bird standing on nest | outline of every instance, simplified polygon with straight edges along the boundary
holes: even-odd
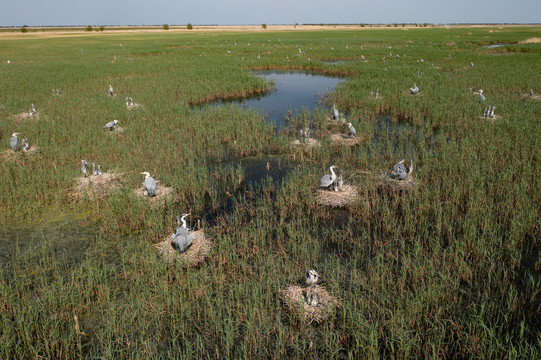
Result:
[[[194,238],[194,234],[189,234],[189,230],[186,225],[185,217],[189,216],[189,214],[183,214],[181,218],[177,216],[177,227],[176,231],[172,236],[173,239],[172,244],[173,247],[181,252],[186,251],[192,244]]]
[[[330,168],[331,174],[324,175],[320,180],[319,186],[320,188],[324,188],[328,190],[333,190],[338,191],[338,187],[336,186],[336,182],[338,178],[335,172],[334,171],[335,165],[331,165]]]
[[[82,167],[81,165],[81,170],[83,174],[84,177],[88,176],[89,169],[88,166],[88,162],[85,160],[81,159]]]
[[[141,174],[145,175],[145,179],[143,183],[143,194],[152,197],[156,196],[157,185],[157,181],[152,177],[151,177],[149,172],[142,172],[139,174]]]
[[[319,274],[313,269],[309,269],[305,275],[305,280],[306,284],[310,286],[306,293],[306,299],[307,303],[311,306],[316,306],[319,302],[319,295],[317,289],[317,282],[319,278]]]
[[[109,131],[112,131],[116,129],[119,122],[119,121],[115,119],[115,120],[112,121],[105,124],[103,128],[105,129],[109,129]]]
[[[16,152],[17,150],[18,140],[17,135],[21,133],[13,133],[11,138],[10,139],[10,145],[13,151]]]
[[[356,130],[351,123],[347,123],[347,124],[349,127],[350,132],[349,135],[350,137],[355,138],[357,135]]]
[[[114,92],[112,85],[109,85],[108,95],[111,96],[113,96]]]
[[[408,168],[404,165],[405,160],[402,160],[398,163],[393,166],[393,170],[391,173],[391,177],[394,179],[400,180],[404,180],[412,173],[413,169],[413,159],[410,159],[410,164]]]

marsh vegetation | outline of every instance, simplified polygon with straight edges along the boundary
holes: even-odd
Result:
[[[541,94],[541,43],[520,43],[539,34],[538,27],[451,28],[272,32],[93,34],[36,38],[29,33],[0,42],[0,134],[3,151],[9,151],[9,137],[18,131],[40,148],[34,155],[18,152],[0,158],[0,358],[134,358],[138,357],[229,358],[541,358],[541,235],[540,138],[541,101],[527,96],[530,90]],[[298,70],[346,78],[333,90],[318,95],[314,109],[296,109],[277,131],[264,112],[233,105],[214,107],[206,103],[268,93],[274,84],[252,73],[261,70]],[[155,247],[174,231],[176,215],[190,212],[190,228],[202,230],[213,246],[208,257],[195,268],[164,261]],[[315,268],[326,291],[341,304],[318,324],[288,311],[280,295],[285,288],[301,285],[305,271]],[[316,200],[318,181],[332,163],[340,166],[345,182],[358,188],[354,202],[340,209],[320,205]],[[80,158],[100,164],[106,173],[116,174],[114,186],[72,196],[81,175]],[[384,174],[403,158],[415,160],[415,185],[412,190],[382,189],[379,179],[365,174]],[[172,191],[157,207],[133,191],[141,187],[142,171],[148,171]],[[329,120],[334,103],[347,117],[362,140],[350,147],[330,140],[331,134],[345,133],[344,124]],[[290,146],[307,125],[321,146]],[[487,104],[498,106],[499,116],[495,122],[479,120]],[[18,116],[35,102],[40,119],[21,120]],[[126,130],[112,134],[101,127],[116,118]],[[128,110],[123,99],[129,95],[145,106]],[[488,103],[480,104],[477,90],[483,89]],[[409,90],[415,82],[420,92],[413,97]],[[106,95],[110,83],[118,97]],[[517,44],[488,48],[484,44]],[[50,95],[61,87],[61,96]]]

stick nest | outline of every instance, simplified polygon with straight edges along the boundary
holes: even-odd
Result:
[[[134,103],[134,105],[129,105],[125,107],[129,110],[131,110],[136,109],[140,107],[142,107],[142,105],[137,103]]]
[[[349,137],[348,135],[340,134],[331,134],[330,137],[331,142],[333,142],[337,143],[341,145],[349,146],[353,146],[361,143],[362,139],[359,137]]]
[[[296,285],[292,285],[281,291],[280,296],[287,310],[292,313],[311,322],[321,323],[325,320],[334,312],[335,308],[340,307],[340,302],[331,295],[328,292],[323,286],[318,286],[317,291],[319,295],[319,301],[317,305],[313,306],[307,302],[307,291],[309,291],[309,287],[303,287]]]
[[[7,149],[1,153],[0,154],[0,158],[3,160],[10,162],[22,162],[24,159],[36,156],[40,155],[39,154],[39,147],[35,146],[31,146],[29,150],[25,151],[26,150],[20,150],[16,152],[15,152],[11,149]]]
[[[488,117],[480,116],[479,119],[481,120],[488,121],[492,123],[494,123],[496,121],[501,119],[501,116],[499,115],[494,115],[492,118]]]
[[[88,197],[96,199],[107,197],[109,193],[121,187],[120,174],[103,172],[102,175],[90,175],[86,177],[83,176],[76,179],[76,186],[67,194],[71,200],[80,200],[85,197]]]
[[[157,249],[160,256],[162,256],[167,263],[171,264],[177,261],[187,267],[194,267],[199,265],[209,256],[211,248],[211,242],[205,237],[203,229],[193,232],[194,238],[190,247],[185,252],[181,253],[172,246],[172,239],[171,235],[167,236],[162,242],[154,245]]]
[[[144,191],[143,187],[135,190],[134,191],[138,197],[144,198],[148,198],[151,202],[151,206],[157,206],[160,204],[163,206],[167,200],[171,201],[174,197],[174,189],[171,187],[166,187],[157,185],[156,194],[154,197],[150,197],[142,192]]]
[[[390,173],[379,176],[381,180],[381,185],[393,190],[413,190],[415,186],[415,182],[412,175],[410,173],[404,180],[400,180],[391,178]]]
[[[315,139],[311,138],[308,138],[306,142],[302,142],[298,139],[295,140],[291,142],[292,145],[296,147],[308,147],[306,148],[320,147],[321,145],[319,141]]]
[[[123,127],[117,126],[112,129],[114,130],[107,130],[107,131],[111,137],[112,136],[118,133],[122,133],[126,130]]]
[[[350,204],[354,203],[358,198],[358,188],[354,186],[350,185],[344,185],[340,187],[338,192],[324,189],[318,189],[315,196],[317,202],[322,205],[333,207],[345,207]]]
[[[20,122],[25,121],[36,121],[40,119],[40,115],[39,112],[32,115],[29,114],[29,112],[24,112],[14,116],[15,120]]]
[[[338,119],[333,118],[335,117],[334,116],[330,116],[326,118],[327,121],[331,123],[341,124],[345,124],[347,120],[346,121],[346,117],[342,114],[341,113]]]

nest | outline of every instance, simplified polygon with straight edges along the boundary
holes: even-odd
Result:
[[[497,120],[501,119],[501,116],[499,115],[495,115],[492,117],[488,117],[480,116],[479,118],[480,120],[489,121],[493,123]]]
[[[331,134],[330,136],[330,140],[341,145],[349,146],[353,146],[361,143],[362,139],[359,137],[351,137],[347,135],[339,134]]]
[[[17,162],[24,159],[27,157],[37,156],[36,155],[40,153],[38,152],[39,148],[36,146],[31,146],[29,150],[20,150],[16,152],[15,152],[11,149],[7,149],[0,153],[0,158],[3,160],[11,162]]]
[[[171,264],[177,261],[187,267],[194,267],[199,265],[209,256],[211,248],[211,242],[205,237],[203,229],[193,232],[194,238],[190,247],[185,252],[181,253],[172,246],[172,237],[169,235],[160,243],[153,245],[157,248],[159,256],[162,256],[167,263]]]
[[[32,121],[36,121],[40,119],[40,114],[38,113],[36,113],[32,115],[29,114],[29,112],[25,112],[15,115],[15,120],[18,121],[26,121],[30,120]]]
[[[171,187],[166,187],[157,185],[156,194],[154,197],[150,197],[142,192],[144,191],[143,187],[135,190],[134,191],[138,197],[147,198],[150,200],[152,206],[156,206],[160,204],[164,205],[167,200],[172,200],[174,196],[174,189]]]
[[[114,130],[107,130],[111,136],[115,134],[116,133],[122,133],[126,130],[124,128],[119,126],[116,126],[112,129]]]
[[[380,175],[381,185],[393,190],[413,190],[415,186],[415,182],[411,174],[407,175],[406,179],[402,180],[395,179],[391,178],[389,174]]]
[[[334,207],[345,207],[350,204],[354,203],[358,198],[358,191],[357,187],[350,185],[344,185],[339,187],[338,191],[322,189],[318,189],[315,196],[316,200],[319,204]]]
[[[334,116],[330,116],[326,118],[327,121],[333,123],[338,123],[345,124],[347,120],[346,121],[346,117],[342,114],[341,113],[339,117],[337,120]]]
[[[536,95],[530,96],[529,94],[525,94],[522,96],[523,100],[541,100],[541,96],[540,95]]]
[[[121,184],[119,180],[119,174],[103,172],[102,175],[92,175],[85,177],[83,176],[76,179],[77,185],[67,194],[71,200],[80,200],[85,197],[88,197],[96,199],[107,197],[111,191],[118,189]]]
[[[129,110],[136,109],[140,107],[142,107],[142,105],[137,103],[132,104],[134,105],[128,105],[125,107]]]
[[[291,142],[292,145],[296,147],[309,147],[307,148],[319,147],[321,146],[320,142],[317,140],[312,138],[308,138],[306,142],[302,142],[298,139]]]
[[[340,307],[340,302],[331,295],[328,292],[323,286],[318,286],[317,291],[319,296],[319,300],[316,306],[311,305],[306,301],[307,297],[307,292],[310,291],[310,287],[303,287],[296,285],[292,285],[281,291],[281,298],[284,303],[287,310],[294,314],[311,322],[321,323],[325,320],[334,312],[335,308]]]

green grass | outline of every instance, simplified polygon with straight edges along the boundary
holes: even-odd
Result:
[[[524,99],[530,88],[541,94],[541,44],[521,44],[488,50],[482,44],[519,41],[539,35],[538,27],[452,28],[285,32],[102,34],[40,38],[21,34],[0,42],[0,140],[6,151],[11,133],[22,132],[39,151],[0,161],[0,246],[5,252],[0,260],[0,358],[161,358],[165,357],[226,358],[539,358],[541,354],[541,242],[540,131],[541,100]],[[307,151],[290,149],[287,129],[276,134],[259,113],[230,107],[213,110],[191,106],[213,99],[241,96],[265,91],[269,85],[250,74],[253,69],[299,69],[341,75],[349,79],[326,99],[346,112],[360,135],[371,137],[381,125],[381,114],[388,114],[397,121],[387,130],[353,148],[332,145],[325,137],[339,128],[327,128],[325,112],[298,113],[291,126],[310,122],[323,147]],[[192,226],[198,219],[213,242],[212,255],[202,267],[190,270],[164,264],[151,246],[173,231],[176,215],[191,211]],[[286,312],[278,296],[281,289],[301,282],[305,270],[316,268],[329,292],[341,300],[342,307],[323,324],[309,324]],[[68,194],[80,172],[81,157],[101,164],[104,170],[122,173],[123,188],[105,199],[70,202]],[[312,192],[331,162],[341,167],[352,183],[360,187],[360,202],[340,212],[317,205]],[[238,190],[245,171],[234,161],[273,153],[300,163],[277,186],[269,179],[249,194]],[[400,159],[414,156],[417,190],[408,193],[384,192],[375,183],[354,173],[358,170],[384,172]],[[176,198],[156,209],[132,193],[143,181],[140,171],[149,171],[162,185],[174,187]],[[485,107],[468,88],[482,89],[501,118],[493,123],[478,119]],[[116,118],[127,131],[111,137],[101,126]],[[15,118],[35,104],[41,119],[30,123]],[[143,107],[128,112],[123,97],[130,96]],[[340,65],[326,65],[317,59],[355,59]],[[415,81],[421,90],[417,97],[407,93]],[[118,97],[107,98],[108,84],[112,84]],[[372,99],[369,91],[379,88],[380,100]],[[62,97],[50,92],[61,87]]]

